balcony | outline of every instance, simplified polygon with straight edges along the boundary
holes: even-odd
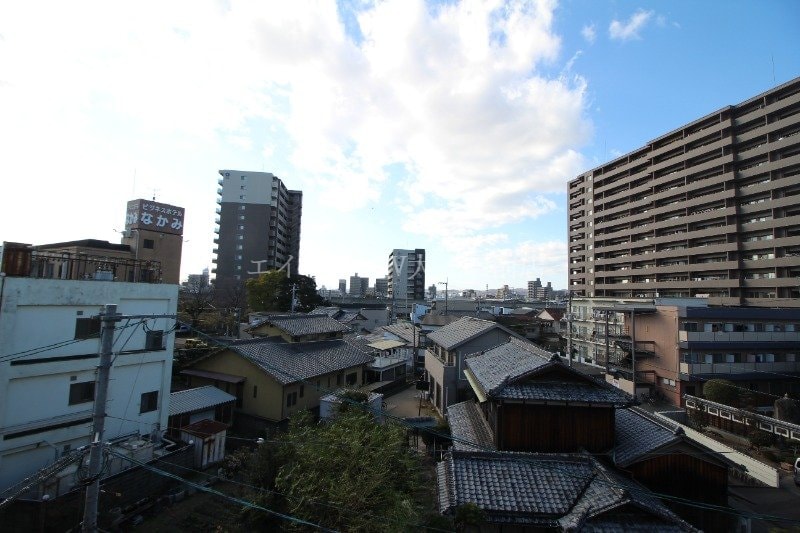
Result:
[[[693,332],[680,330],[679,332],[679,342],[740,342],[744,341],[749,342],[791,342],[795,343],[800,342],[800,332],[793,331],[753,332],[743,331],[745,332]]]
[[[753,373],[761,374],[765,372],[790,373],[800,371],[800,362],[759,362],[737,363],[688,363],[680,362],[680,373],[687,375],[726,374],[732,374]]]
[[[78,280],[115,281],[149,283],[160,283],[162,279],[161,265],[159,261],[147,261],[128,258],[88,255],[83,253],[75,254],[68,252],[44,252],[25,247],[20,247],[7,243],[4,252],[2,270],[8,277],[23,277],[43,279]]]

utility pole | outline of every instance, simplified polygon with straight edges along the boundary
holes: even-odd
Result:
[[[296,288],[297,290],[296,284],[292,284],[291,299],[291,311],[292,315],[295,311],[296,299]]]
[[[100,361],[95,386],[95,397],[93,417],[93,442],[91,443],[89,463],[89,478],[91,482],[86,489],[83,523],[83,531],[89,533],[97,533],[97,518],[103,445],[103,437],[107,396],[111,363],[111,357],[115,324],[121,320],[121,315],[117,314],[117,306],[113,304],[106,304],[101,314],[102,320]]]

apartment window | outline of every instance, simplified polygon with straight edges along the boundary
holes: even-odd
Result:
[[[244,257],[240,254],[237,254],[236,256],[236,260],[242,260],[243,258]]]
[[[75,339],[86,339],[95,337],[99,337],[101,329],[101,322],[100,318],[79,318],[76,320]]]
[[[150,412],[157,410],[158,406],[158,391],[152,391],[150,392],[142,393],[140,403],[140,414]]]
[[[244,225],[238,225],[237,228],[239,230],[244,230]]]
[[[239,196],[240,200],[244,200],[246,199],[246,195],[241,195]]]
[[[241,175],[241,180],[245,180],[246,178],[246,176],[245,175]]]
[[[95,381],[89,381],[87,382],[74,383],[70,385],[69,398],[69,405],[74,405],[83,403],[94,402]]]
[[[243,221],[245,220],[245,215],[239,215],[238,218],[238,220]]]
[[[245,185],[241,185],[240,188],[241,190],[245,190],[246,188],[246,186]]]
[[[243,250],[243,245],[241,244],[237,244],[236,246],[236,250],[239,251]]]
[[[143,248],[148,249],[154,249],[154,240],[152,239],[144,239],[143,242]]]
[[[236,235],[236,239],[239,240],[243,240],[244,236],[242,235]]]
[[[287,407],[291,407],[297,404],[297,392],[294,392],[287,394],[287,398],[286,405]]]
[[[237,271],[241,271],[242,268],[241,265],[236,265],[236,267],[235,267]]]
[[[246,207],[245,205],[240,205],[239,208],[240,211],[244,211]]]

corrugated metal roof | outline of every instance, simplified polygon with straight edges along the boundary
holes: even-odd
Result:
[[[390,340],[380,340],[367,345],[371,347],[380,350],[387,350],[398,347],[405,346],[405,342]]]
[[[170,394],[169,412],[170,416],[198,411],[211,408],[224,403],[236,401],[236,397],[211,385],[180,391],[174,392]]]

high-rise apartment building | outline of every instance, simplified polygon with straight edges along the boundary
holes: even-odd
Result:
[[[342,296],[346,295],[346,280],[344,279],[339,279],[338,284],[338,289],[340,293]]]
[[[800,77],[735,106],[729,106],[665,134],[634,151],[580,175],[569,182],[569,287],[576,296],[621,298],[684,297],[707,297],[709,304],[772,307],[800,307],[800,103]]]
[[[527,300],[547,300],[553,298],[553,290],[551,282],[548,282],[546,286],[543,286],[540,277],[533,281],[528,281],[527,290]]]
[[[216,274],[215,284],[219,287],[238,283],[268,271],[283,268],[293,275],[298,273],[302,206],[302,192],[287,189],[282,180],[270,173],[229,170],[220,170],[218,195],[217,222],[214,254],[216,266],[212,271]]]
[[[361,277],[356,273],[350,277],[350,289],[349,294],[352,296],[362,297],[366,295],[367,290],[369,286],[369,277]]]
[[[388,281],[387,294],[388,298],[415,300],[423,300],[425,296],[425,249],[419,249],[409,250],[395,249],[389,254],[387,277]]]
[[[387,276],[382,278],[375,278],[375,296],[379,298],[385,298],[388,293],[388,280]]]

